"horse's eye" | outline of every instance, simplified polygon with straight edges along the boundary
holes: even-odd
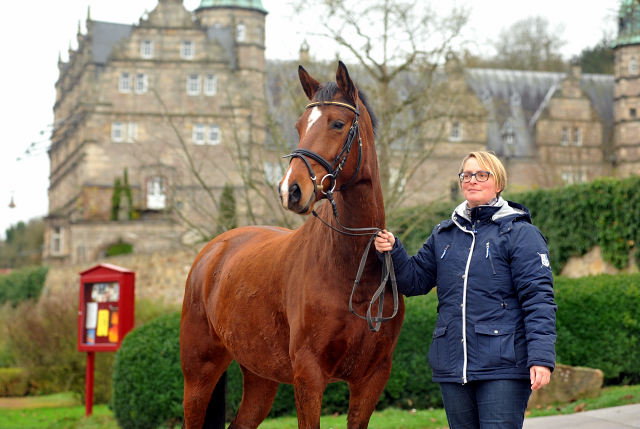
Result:
[[[345,127],[345,123],[344,123],[340,121],[337,121],[332,124],[332,128],[336,130],[341,130]]]

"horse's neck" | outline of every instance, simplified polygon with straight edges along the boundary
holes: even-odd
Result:
[[[326,222],[337,229],[343,231],[342,226],[349,228],[385,228],[384,208],[381,190],[374,187],[369,181],[355,183],[343,191],[335,193],[334,197],[338,212],[338,222],[334,217],[330,201],[325,201],[318,211],[318,215]],[[317,220],[312,220],[312,227],[316,229],[315,233],[329,237],[331,234],[333,239],[323,240],[323,245],[327,247],[321,252],[334,262],[338,261],[345,266],[358,265],[368,241],[375,230],[361,232],[357,231],[344,231],[346,232],[361,233],[366,234],[360,237],[355,237],[339,234]],[[369,257],[375,257],[375,251]]]

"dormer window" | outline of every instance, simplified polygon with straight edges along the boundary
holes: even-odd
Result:
[[[637,63],[635,58],[633,57],[632,57],[629,62],[628,70],[629,74],[629,75],[633,76],[637,74]]]
[[[195,43],[192,41],[184,41],[182,42],[181,51],[181,58],[186,59],[193,59],[195,56]]]
[[[154,42],[150,40],[143,40],[141,43],[141,57],[144,59],[149,59],[153,58],[154,54]]]
[[[246,41],[247,31],[246,25],[242,23],[241,23],[236,26],[236,41],[238,42],[242,42]]]

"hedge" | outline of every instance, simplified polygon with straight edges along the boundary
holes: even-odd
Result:
[[[32,299],[36,299],[40,296],[46,277],[49,268],[45,266],[36,266],[34,267],[28,267],[16,270],[6,275],[0,276],[0,303],[10,302],[14,306],[21,302]]]
[[[640,274],[627,275],[604,275],[573,279],[556,277],[555,282],[556,301],[559,308],[557,315],[557,361],[564,364],[597,368],[603,370],[606,384],[640,383],[640,308]],[[175,315],[153,323],[142,332],[135,330],[126,338],[116,358],[116,373],[114,377],[114,411],[123,429],[144,427],[122,424],[123,415],[137,416],[138,421],[150,421],[147,415],[158,416],[165,420],[182,418],[182,378],[178,352],[179,317]],[[431,382],[431,371],[427,359],[431,336],[436,320],[437,296],[433,294],[405,299],[406,307],[405,320],[394,356],[392,373],[377,408],[382,409],[390,406],[421,409],[442,406],[438,385]],[[324,414],[347,411],[349,392],[345,382],[329,384],[324,394],[322,410]],[[227,405],[227,418],[234,416],[242,395],[242,375],[235,361],[229,369]],[[270,416],[295,415],[295,404],[292,385],[280,385]],[[119,379],[125,376],[131,379],[125,384]]]
[[[558,307],[557,318],[557,330],[558,336],[556,350],[558,362],[569,365],[599,368],[604,372],[605,384],[640,384],[640,306],[640,274],[624,274],[622,275],[605,275],[591,276],[575,279],[555,277],[555,294]]]

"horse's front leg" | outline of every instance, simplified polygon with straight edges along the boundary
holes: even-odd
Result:
[[[320,429],[320,418],[322,402],[322,397],[328,381],[327,377],[316,362],[317,357],[311,353],[303,352],[298,352],[293,363],[294,371],[294,389],[299,429]]]
[[[347,429],[364,429],[368,427],[370,418],[373,413],[386,384],[391,372],[392,357],[390,356],[375,366],[375,369],[370,376],[362,379],[349,382],[350,395],[349,408],[347,420]]]

